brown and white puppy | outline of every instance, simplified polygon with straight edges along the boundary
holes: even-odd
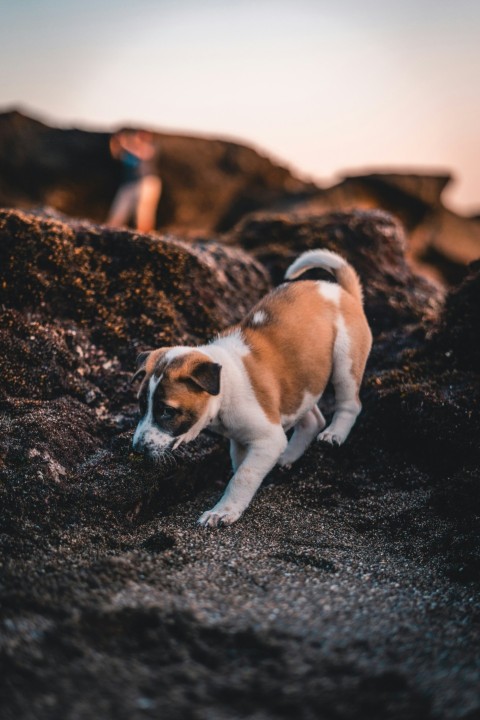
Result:
[[[140,366],[136,374],[145,374],[139,392],[141,418],[133,439],[133,448],[154,459],[194,438],[206,427],[228,437],[234,474],[219,502],[200,517],[199,522],[207,526],[234,523],[248,506],[266,474],[277,464],[287,467],[300,458],[315,437],[327,443],[339,445],[345,441],[361,409],[359,390],[371,344],[371,333],[363,310],[361,284],[353,268],[336,253],[319,249],[304,253],[288,269],[285,277],[290,280],[315,267],[327,269],[336,276],[337,282],[306,280],[281,285],[258,303],[242,322],[225,331],[208,344],[198,347],[161,348],[139,356]],[[330,378],[335,391],[335,411],[330,425],[325,429],[326,422],[317,405]],[[292,427],[294,431],[289,441],[285,433]]]

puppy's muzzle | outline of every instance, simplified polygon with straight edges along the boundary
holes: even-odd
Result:
[[[169,437],[167,442],[166,438],[162,438],[163,442],[160,443],[156,442],[149,436],[144,434],[135,434],[132,440],[132,449],[133,453],[143,456],[145,459],[158,460],[162,455],[164,453],[171,449],[174,439]]]

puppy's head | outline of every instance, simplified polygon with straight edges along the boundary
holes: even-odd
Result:
[[[175,348],[163,348],[147,353],[142,353],[137,360],[137,369],[134,378],[144,375],[138,394],[141,417],[133,438],[133,449],[157,461],[167,449],[176,447],[181,443],[193,440],[215,415],[215,398],[220,394],[220,376],[221,366],[215,363],[205,354],[193,348],[179,347]]]

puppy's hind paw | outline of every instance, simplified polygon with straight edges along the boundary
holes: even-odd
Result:
[[[219,508],[217,509],[213,508],[212,510],[204,512],[199,518],[198,523],[204,527],[217,527],[223,525],[229,525],[238,520],[242,513],[235,509],[223,509]]]
[[[326,430],[321,433],[317,436],[317,440],[329,444],[333,446],[339,446],[343,443],[343,439],[341,436]]]
[[[278,465],[283,468],[289,470],[292,466],[294,460],[293,460],[287,456],[289,455],[282,454],[279,458],[277,462]]]

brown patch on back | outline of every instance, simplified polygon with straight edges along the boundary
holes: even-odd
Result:
[[[276,423],[280,422],[280,415],[293,415],[301,405],[305,390],[317,397],[323,392],[331,373],[333,349],[336,331],[334,322],[339,309],[335,303],[324,298],[319,291],[319,284],[313,280],[281,286],[256,305],[252,313],[263,310],[267,313],[268,323],[255,327],[243,322],[240,327],[251,352],[243,360],[257,398],[269,419]]]

